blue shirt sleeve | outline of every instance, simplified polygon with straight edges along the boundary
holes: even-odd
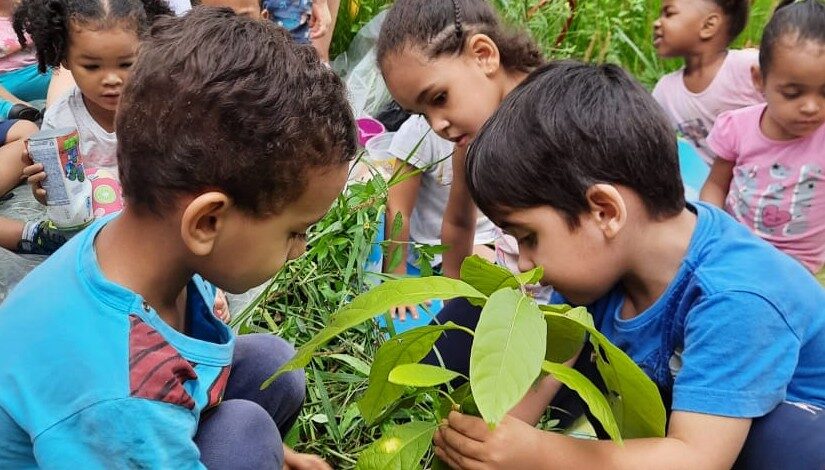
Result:
[[[696,305],[685,319],[684,349],[681,356],[681,368],[676,375],[673,393],[673,410],[693,412],[732,417],[753,418],[765,415],[783,401],[797,364],[801,342],[787,323],[781,311],[762,297],[748,292],[724,292],[710,296]]]
[[[59,422],[39,435],[34,440],[34,454],[40,468],[48,469],[77,468],[78,463],[82,469],[101,469],[117,467],[148,468],[205,469],[199,460],[200,454],[193,437],[196,424],[190,411],[182,407],[139,398],[125,398],[99,402]]]

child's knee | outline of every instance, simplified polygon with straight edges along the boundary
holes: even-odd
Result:
[[[262,382],[271,376],[284,364],[294,357],[296,352],[293,346],[277,336],[265,334],[251,334],[238,336],[235,349],[235,362],[244,363],[246,367],[256,364]],[[282,375],[271,386],[281,391],[281,395],[294,399],[298,407],[304,402],[306,387],[306,381],[303,369],[298,369]]]
[[[201,461],[209,468],[227,468],[248,469],[283,468],[283,443],[277,426],[270,415],[259,405],[249,400],[228,400],[223,402],[208,416],[201,421],[195,440],[201,452]]]
[[[785,402],[763,417],[754,419],[747,439],[735,468],[825,468],[825,410],[811,405]]]

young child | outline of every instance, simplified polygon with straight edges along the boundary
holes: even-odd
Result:
[[[287,29],[294,41],[299,44],[310,44],[310,40],[318,38],[326,34],[332,22],[331,12],[327,0],[263,0],[263,6],[268,12],[268,17],[277,24]],[[328,57],[328,51],[318,51],[320,57]]]
[[[37,100],[45,100],[51,79],[51,70],[42,73],[38,70],[37,61],[33,51],[24,49],[17,36],[12,25],[13,0],[0,0],[0,119],[25,119],[33,122],[42,118],[40,110],[32,106],[30,102]]]
[[[784,1],[765,28],[760,53],[760,70],[754,71],[753,80],[766,97],[768,103],[722,114],[708,137],[708,144],[717,156],[701,195],[702,199],[723,208],[755,233],[798,260],[813,273],[821,272],[825,263],[825,139],[825,5],[820,0],[805,0],[797,2]]]
[[[280,27],[234,15],[229,9],[197,8],[181,18],[161,17],[141,48],[122,97],[117,119],[121,181],[127,202],[122,213],[98,219],[32,272],[0,307],[0,352],[5,358],[0,379],[0,468],[62,467],[68,463],[97,468],[330,468],[319,459],[282,450],[282,438],[298,416],[305,391],[303,372],[287,374],[263,391],[261,383],[295,352],[283,341],[271,335],[236,336],[210,313],[215,285],[236,294],[263,282],[304,251],[306,229],[323,216],[344,185],[356,145],[354,122],[341,81],[307,48],[295,48]]]
[[[623,447],[608,441],[584,440],[533,428],[560,384],[545,378],[513,412],[492,432],[482,419],[453,412],[435,437],[436,455],[455,468],[730,468],[736,461],[745,468],[825,469],[825,292],[801,266],[749,232],[717,208],[704,203],[686,204],[679,171],[676,141],[663,113],[644,88],[617,66],[584,64],[568,61],[550,64],[536,72],[508,97],[473,142],[467,158],[467,183],[473,198],[484,213],[519,240],[520,269],[544,268],[543,282],[556,288],[554,301],[587,306],[598,329],[636,361],[661,390],[670,412],[666,438],[625,439]]]
[[[70,93],[48,108],[43,119],[42,129],[76,128],[80,137],[79,148],[87,174],[95,189],[102,183],[113,187],[109,194],[118,194],[116,151],[115,116],[121,93],[137,52],[140,36],[157,16],[172,13],[162,0],[113,0],[103,3],[99,0],[22,0],[15,12],[15,24],[21,37],[26,33],[32,37],[37,53],[38,65],[41,71],[64,65],[72,74],[77,84]],[[0,218],[0,246],[23,253],[50,254],[62,245],[74,232],[57,230],[46,221],[25,222]],[[32,187],[36,199],[45,204],[46,194],[41,185],[46,176],[42,164],[33,164],[24,168],[23,173]],[[94,208],[96,216],[104,215],[120,207],[110,201],[102,201]]]
[[[684,67],[661,78],[654,89],[653,95],[666,112],[675,129],[691,141],[709,166],[713,160],[713,154],[707,146],[705,140],[717,116],[722,112],[761,103],[764,99],[751,83],[751,69],[757,67],[758,51],[754,49],[729,50],[729,45],[745,28],[749,13],[749,0],[663,0],[661,14],[654,24],[654,45],[660,58],[680,57],[684,59]]]
[[[402,262],[393,270],[395,274],[406,275],[408,265],[416,262],[409,249],[409,242],[439,246],[442,220],[447,203],[453,175],[451,158],[455,144],[436,135],[422,116],[410,116],[395,133],[388,151],[396,158],[396,168],[413,175],[390,188],[387,203],[388,222],[386,226],[386,238],[398,242],[394,249],[403,250]],[[485,216],[480,215],[476,224],[473,252],[491,260],[495,260],[495,254],[490,247],[499,236],[499,231]],[[418,319],[418,309],[414,305],[391,308],[391,315],[404,321],[408,311],[414,319]],[[392,238],[392,221],[399,212],[402,217],[401,231]],[[437,271],[440,266],[441,259],[438,255],[432,264]],[[392,251],[385,259],[392,259]]]
[[[396,0],[382,25],[377,44],[377,59],[389,91],[402,108],[414,114],[421,114],[439,136],[454,143],[453,166],[453,180],[442,226],[441,241],[450,248],[443,254],[443,273],[450,277],[458,278],[461,261],[472,254],[478,212],[466,190],[464,166],[466,148],[486,120],[497,108],[502,99],[526,77],[528,73],[544,61],[533,41],[522,31],[511,31],[503,26],[492,6],[485,0],[457,0],[433,2],[429,0]],[[497,243],[499,256],[509,252],[505,244]]]

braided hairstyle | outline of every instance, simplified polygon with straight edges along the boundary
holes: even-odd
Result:
[[[85,26],[102,29],[106,29],[117,26],[134,29],[138,36],[142,35],[150,24],[160,15],[174,15],[165,0],[22,0],[13,13],[12,25],[22,46],[26,47],[28,42],[26,36],[30,36],[35,47],[39,70],[42,74],[49,67],[58,67],[68,56],[70,23],[74,21]]]
[[[825,3],[821,0],[783,0],[778,6],[763,32],[759,58],[761,72],[765,77],[773,61],[775,45],[784,38],[789,38],[799,42],[814,41],[819,44],[825,45]]]
[[[545,62],[536,44],[525,31],[507,28],[501,21],[497,13],[487,0],[396,0],[383,23],[377,43],[377,60],[380,65],[389,54],[411,47],[417,47],[430,59],[446,54],[459,55],[464,49],[466,39],[475,34],[484,34],[490,37],[499,50],[501,62],[505,69],[522,71],[528,73]]]

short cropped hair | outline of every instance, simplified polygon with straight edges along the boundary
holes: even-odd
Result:
[[[685,207],[684,190],[679,170],[676,137],[661,109],[647,91],[621,68],[611,64],[591,65],[573,61],[557,61],[537,69],[522,84],[509,94],[470,146],[466,163],[467,182],[472,196],[479,208],[497,223],[512,210],[551,205],[563,215],[571,229],[578,227],[580,215],[589,210],[585,192],[595,184],[604,183],[626,186],[638,194],[652,218],[661,219],[676,215]]]
[[[270,22],[239,17],[227,8],[197,7],[181,18],[163,17],[156,22],[141,47],[130,78],[124,89],[117,118],[118,162],[126,204],[162,215],[180,195],[216,190],[227,194],[238,208],[254,216],[276,213],[300,196],[307,184],[306,170],[340,165],[352,159],[356,150],[355,126],[343,83],[330,69],[321,63],[311,47],[294,45],[284,29]]]

